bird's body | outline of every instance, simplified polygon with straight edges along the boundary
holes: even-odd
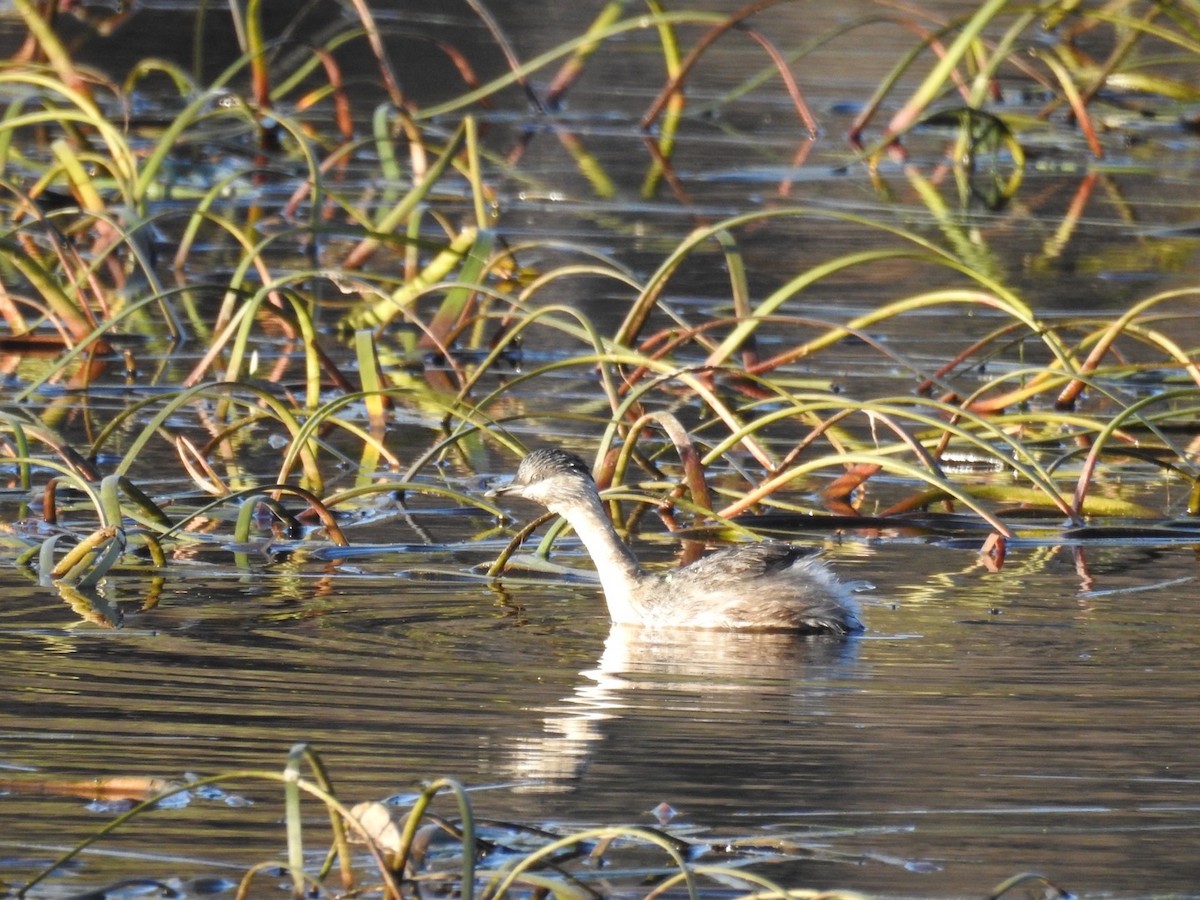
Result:
[[[520,466],[513,481],[490,492],[529,499],[564,517],[582,540],[597,568],[613,624],[662,628],[687,628],[846,634],[863,630],[850,592],[819,559],[785,543],[763,542],[726,548],[689,565],[663,574],[646,572],[616,532],[606,514],[588,466],[575,455],[555,448],[533,451]]]

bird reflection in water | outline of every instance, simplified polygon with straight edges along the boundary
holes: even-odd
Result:
[[[658,761],[674,753],[694,754],[688,747],[711,746],[730,739],[743,745],[755,742],[756,723],[784,718],[791,720],[818,719],[829,712],[829,704],[849,690],[846,682],[862,677],[858,657],[860,641],[826,636],[799,637],[791,634],[690,630],[663,631],[613,625],[596,667],[581,671],[581,681],[571,694],[543,710],[542,734],[516,740],[512,765],[522,790],[559,792],[578,788],[592,762],[606,756],[651,758],[659,747]]]

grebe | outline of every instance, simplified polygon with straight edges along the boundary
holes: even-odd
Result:
[[[598,571],[612,623],[657,628],[721,629],[846,634],[863,630],[851,592],[819,559],[783,542],[763,542],[726,548],[691,564],[661,575],[644,571],[629,547],[622,542],[606,513],[588,466],[579,457],[557,448],[535,450],[524,459],[512,481],[488,491],[488,496],[514,496],[535,502],[566,519],[583,542]]]

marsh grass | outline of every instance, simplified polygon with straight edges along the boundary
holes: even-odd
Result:
[[[1168,12],[1158,4],[1130,0],[1094,7],[1074,3],[1012,4],[1004,0],[990,0],[957,20],[939,21],[918,5],[906,8],[904,24],[923,37],[919,46],[896,62],[890,74],[882,80],[851,131],[851,138],[858,141],[886,98],[900,92],[902,79],[919,71],[925,59],[935,60],[890,120],[881,139],[868,151],[873,157],[888,148],[899,149],[901,138],[931,116],[944,116],[945,104],[938,104],[950,91],[958,94],[963,111],[979,111],[1003,91],[999,80],[1007,67],[1040,84],[1048,94],[1038,118],[1047,118],[1064,107],[1070,111],[1095,158],[1105,154],[1091,110],[1102,90],[1135,90],[1144,96],[1175,100],[1197,96],[1194,88],[1157,64],[1173,53],[1175,61],[1195,66],[1200,30],[1194,9]],[[959,151],[974,157],[979,142],[969,129],[960,134]],[[1005,128],[1001,139],[1008,150],[1021,157],[1021,145],[1016,135]],[[1083,47],[1104,48],[1098,57]]]
[[[833,518],[966,509],[999,536],[1017,537],[1011,514],[1039,512],[1076,528],[1093,519],[1155,520],[1163,513],[1092,489],[1124,447],[1195,484],[1193,457],[1170,436],[1197,419],[1185,389],[1138,399],[1124,385],[1139,372],[1168,371],[1200,385],[1194,352],[1170,337],[1171,321],[1194,315],[1195,290],[1155,294],[1112,320],[1045,320],[997,274],[976,241],[959,234],[915,169],[908,176],[945,225],[946,244],[878,219],[802,206],[778,206],[704,224],[678,243],[644,279],[587,245],[507,244],[495,226],[491,175],[519,173],[519,157],[489,157],[469,108],[515,82],[543,109],[557,105],[605,41],[636,28],[656,28],[668,79],[641,123],[658,127],[647,179],[670,175],[671,135],[686,108],[681,91],[713,45],[744,30],[762,49],[810,135],[818,130],[790,73],[813,50],[875,20],[849,23],[787,55],[752,25],[773,3],[757,2],[725,16],[649,7],[649,15],[623,19],[621,4],[609,4],[581,37],[522,62],[484,7],[474,7],[505,54],[509,73],[482,83],[463,59],[466,92],[456,102],[423,109],[399,93],[371,10],[358,3],[359,25],[330,36],[315,57],[281,68],[252,2],[236,22],[245,53],[206,86],[172,63],[154,59],[134,67],[122,86],[75,65],[36,7],[17,5],[48,65],[13,61],[0,74],[8,104],[0,121],[7,288],[0,304],[16,352],[58,341],[63,353],[13,393],[23,403],[54,389],[87,390],[121,353],[132,401],[99,426],[89,446],[70,446],[43,417],[5,414],[0,426],[21,489],[44,488],[40,516],[70,534],[33,542],[22,558],[66,585],[89,588],[129,563],[129,540],[163,560],[162,543],[196,538],[195,524],[226,508],[236,513],[206,538],[245,546],[262,509],[286,536],[345,543],[338,510],[377,494],[425,492],[494,514],[494,506],[425,474],[450,453],[477,460],[481,437],[517,454],[520,432],[579,426],[598,437],[597,470],[606,488],[636,501],[629,524],[651,507],[730,525],[752,511],[814,512],[795,498],[813,494]],[[1065,45],[1107,27],[1122,37],[1102,65],[1081,62],[1082,54],[1038,55],[1080,123],[1099,83],[1135,67],[1144,40],[1191,51],[1200,24],[1129,2],[1065,15],[1054,5],[1021,11],[993,1],[959,21],[936,23],[914,6],[902,22],[923,38],[878,87],[860,126],[932,50],[938,62],[891,121],[884,140],[891,147],[923,117],[947,115],[936,102],[953,83],[972,114],[959,117],[956,158],[972,166],[981,122],[989,122],[1014,172],[1001,192],[1016,193],[1023,159],[1018,133],[985,107],[1005,65],[1035,71],[1017,52],[1035,23],[1053,24]],[[757,301],[748,284],[743,247],[764,230],[824,222],[859,230],[867,247],[789,274]],[[789,312],[830,285],[899,263],[922,270],[933,289],[895,298],[846,321],[826,321]],[[904,371],[916,387],[912,395],[848,397],[828,383],[797,387],[796,365],[811,368],[854,343],[861,361]],[[987,323],[984,333],[937,365],[908,357],[876,337],[932,311]],[[367,43],[392,103],[374,108],[362,138],[351,130],[334,52],[354,40]],[[716,250],[725,261],[733,314],[700,319],[676,311],[670,299],[675,278]],[[139,396],[136,333],[203,350],[182,386]],[[163,442],[175,449],[179,479],[210,499],[189,509],[165,508],[138,485],[137,459]],[[564,281],[607,281],[629,304],[612,335],[552,298]],[[508,398],[550,390],[564,374],[590,378],[599,386],[589,413],[547,416],[533,405],[513,413]],[[248,153],[197,190],[179,186],[176,159],[233,137]],[[416,404],[429,419],[429,447],[406,465],[387,448],[388,412]],[[166,80],[179,107],[147,140],[124,117],[147,79]],[[237,448],[267,427],[285,435],[278,471],[265,481],[236,473]],[[227,280],[200,286],[189,276],[199,244],[225,247],[232,261]],[[971,483],[945,465],[962,456],[1010,474],[1010,482]],[[908,487],[871,511],[862,506],[870,485],[883,481]],[[379,177],[348,182],[330,177],[346,164],[372,160]],[[330,464],[361,472],[352,489],[326,490]],[[528,75],[560,64],[546,97],[537,97]],[[521,366],[522,346],[554,345],[550,360]],[[548,252],[566,260],[535,272],[523,260]],[[745,487],[708,484],[733,464]],[[1142,73],[1138,90],[1169,94],[1167,83]],[[329,342],[332,330],[352,349],[353,371]],[[65,485],[86,502],[63,510],[56,488]],[[270,371],[260,366],[259,348],[279,343]],[[407,170],[392,149],[397,138],[409,144]],[[169,273],[158,262],[164,240],[173,250]],[[703,29],[688,49],[678,29]],[[117,458],[105,473],[88,461]]]
[[[888,195],[880,163],[921,129],[949,133],[944,155],[965,206],[987,180],[989,208],[1011,202],[1023,189],[1025,122],[994,101],[1008,72],[1045,88],[1044,119],[1066,108],[1097,157],[1104,151],[1090,112],[1105,90],[1194,101],[1190,81],[1161,74],[1147,48],[1170,48],[1188,72],[1200,57],[1200,21],[1190,5],[987,2],[955,22],[892,4],[787,48],[757,22],[775,3],[753,3],[727,14],[608,3],[580,36],[523,61],[482,3],[471,3],[505,57],[507,72],[481,74],[457,47],[439,44],[464,81],[454,99],[424,106],[402,93],[389,63],[385,34],[358,0],[355,21],[297,61],[263,31],[258,2],[234,9],[242,57],[207,84],[173,62],[145,59],[120,82],[77,65],[47,22],[48,5],[16,0],[33,50],[0,68],[0,308],[3,349],[21,359],[57,354],[6,387],[12,403],[0,413],[2,468],[17,497],[4,551],[88,622],[111,628],[121,620],[115,580],[144,585],[143,605],[152,605],[174,548],[202,542],[249,570],[251,549],[277,543],[342,548],[354,539],[355,512],[417,495],[499,519],[472,476],[513,467],[530,438],[588,448],[612,515],[631,534],[654,515],[685,536],[741,538],[752,532],[912,530],[967,541],[1001,565],[1006,541],[1076,542],[1116,534],[1195,543],[1196,529],[1166,506],[1120,492],[1121,467],[1131,463],[1185,485],[1188,517],[1200,514],[1200,489],[1192,436],[1199,420],[1197,348],[1179,343],[1174,326],[1197,315],[1198,290],[1156,292],[1113,318],[1045,316],[1005,280],[993,253],[946,205],[928,172],[910,164],[902,173],[940,229],[940,240],[879,218],[787,204],[700,223],[643,274],[585,242],[506,240],[499,180],[536,183],[517,146],[499,154],[480,137],[479,115],[513,84],[550,116],[609,40],[652,28],[663,58],[663,84],[640,121],[647,141],[643,195],[687,194],[672,163],[690,84],[719,42],[750,40],[765,66],[709,102],[723,108],[772,83],[801,122],[797,164],[820,131],[794,74],[817,51],[883,20],[910,29],[915,41],[867,100],[849,140],[862,146],[863,185]],[[431,783],[401,820],[399,845],[352,854],[346,834],[365,830],[336,797],[317,754],[299,745],[281,772],[233,772],[207,780],[283,787],[288,870],[296,896],[323,885],[335,865],[345,893],[370,885],[393,897],[426,885],[494,898],[515,890],[570,898],[596,896],[595,863],[633,848],[656,855],[647,888],[638,865],[606,869],[606,878],[644,896],[736,889],[748,896],[817,896],[775,884],[740,867],[699,864],[689,843],[658,829],[607,827],[539,837],[514,825],[512,853],[499,854],[504,828],[483,839],[462,784]],[[767,234],[835,224],[854,233],[863,250],[839,253],[752,290],[746,251]],[[848,280],[886,282],[897,264],[917,274],[873,308],[838,318],[805,312]],[[973,327],[938,360],[907,352],[886,338],[933,313]],[[337,65],[338,50],[362,44],[376,61],[385,99],[369,110],[354,109]],[[671,301],[683,274],[713,270],[720,261],[731,310],[700,315]],[[619,298],[623,315],[611,330],[557,298],[577,282]],[[64,437],[73,396],[120,391],[120,404],[78,438]],[[1043,261],[1064,252],[1099,176],[1089,172],[1043,252]],[[300,797],[315,799],[329,815],[328,862],[316,872],[303,863],[313,842]],[[92,844],[156,807],[164,793],[114,819],[24,887],[28,891]],[[612,194],[605,168],[558,123],[580,172],[601,198]],[[835,383],[829,372],[848,367],[897,373],[883,390]],[[187,351],[192,368],[178,383],[162,383],[145,359]],[[451,837],[457,872],[427,866],[430,829]],[[487,572],[497,577],[545,516],[516,533]],[[152,90],[168,113],[146,125],[129,112]],[[586,385],[586,400],[557,403],[563,384]],[[458,820],[433,815],[431,804],[451,795]],[[868,130],[897,97],[900,105],[876,138]],[[1019,875],[993,893],[997,897],[1041,877]],[[246,893],[275,860],[245,873]],[[1109,49],[1097,59],[1078,49],[1083,40]],[[563,527],[558,523],[538,548],[546,554]],[[405,428],[404,454],[389,439]]]
[[[682,893],[693,900],[715,890],[747,899],[773,897],[849,900],[862,896],[848,891],[786,888],[755,869],[788,861],[822,862],[829,866],[860,864],[865,860],[830,849],[820,836],[776,834],[766,838],[723,838],[720,847],[671,830],[641,825],[549,829],[481,819],[473,810],[470,791],[452,777],[430,781],[404,806],[371,801],[350,805],[337,796],[329,770],[316,750],[305,743],[292,746],[282,769],[234,771],[177,784],[140,783],[135,779],[113,779],[112,791],[119,796],[150,795],[69,849],[15,891],[22,898],[39,886],[49,886],[68,864],[121,830],[133,828],[142,817],[171,815],[163,801],[208,787],[236,788],[239,794],[282,788],[283,863],[293,896],[374,894],[395,899],[427,891],[451,891],[467,900],[482,900],[534,893],[568,899],[601,897],[613,892],[650,899]],[[249,867],[241,877],[236,897],[254,896],[265,877],[276,891],[281,860],[274,857]],[[1070,895],[1039,874],[1021,872],[996,886],[987,896],[999,898],[1020,887],[1035,884],[1059,897]],[[323,813],[327,829],[316,827],[311,809],[314,802]],[[441,812],[448,799],[456,816]]]

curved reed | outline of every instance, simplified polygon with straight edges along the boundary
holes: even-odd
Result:
[[[651,508],[667,519],[751,528],[755,511],[830,512],[828,530],[902,521],[901,512],[953,502],[993,535],[1020,536],[1014,513],[1033,511],[1049,535],[1108,520],[1154,523],[1168,517],[1122,496],[1097,497],[1121,454],[1190,484],[1190,514],[1200,504],[1195,452],[1171,431],[1194,432],[1200,409],[1194,401],[1200,366],[1170,322],[1195,315],[1196,289],[1159,292],[1108,318],[1048,318],[1005,280],[1006,262],[942,196],[938,180],[915,165],[903,174],[938,230],[936,238],[872,215],[785,204],[702,221],[653,260],[613,258],[607,241],[525,240],[508,243],[507,184],[543,192],[550,180],[486,143],[482,104],[518,84],[562,133],[581,183],[598,198],[617,198],[617,182],[553,111],[605,42],[653,29],[665,71],[662,91],[647,110],[645,197],[676,177],[671,160],[694,107],[680,88],[708,62],[713,42],[736,30],[755,40],[772,64],[712,101],[723,109],[776,76],[809,137],[821,127],[807,112],[792,65],[807,65],[813,51],[884,20],[918,34],[866,101],[851,142],[915,74],[919,79],[866,156],[865,188],[886,189],[878,162],[922,123],[954,125],[948,164],[966,197],[973,163],[990,152],[1006,167],[993,184],[997,204],[1023,196],[1023,123],[990,100],[999,78],[1012,68],[1054,93],[1041,116],[1067,107],[1097,156],[1103,151],[1089,108],[1102,87],[1194,101],[1197,88],[1134,52],[1143,41],[1166,42],[1192,68],[1200,49],[1194,12],[1164,4],[1044,4],[1036,9],[990,0],[947,23],[890,3],[789,48],[776,35],[740,27],[771,0],[726,13],[606,5],[582,34],[521,61],[482,3],[471,4],[506,58],[506,72],[481,75],[457,48],[439,45],[468,88],[446,102],[424,106],[401,92],[370,8],[354,0],[357,23],[324,38],[314,52],[286,57],[287,39],[263,34],[258,0],[234,11],[245,39],[240,58],[206,84],[174,64],[145,59],[119,84],[78,67],[29,0],[14,5],[50,65],[15,62],[0,72],[1,249],[10,274],[1,306],[14,345],[47,337],[61,353],[42,368],[23,371],[0,418],[0,465],[18,492],[19,520],[39,514],[57,533],[15,528],[6,547],[82,617],[109,627],[120,617],[104,581],[167,566],[172,543],[209,539],[244,572],[261,507],[295,539],[323,543],[329,560],[356,535],[346,511],[377,497],[421,493],[490,519],[501,514],[471,483],[535,441],[593,447],[606,502],[630,531]],[[414,838],[439,794],[452,794],[461,820],[450,832],[462,847],[458,893],[497,896],[513,889],[577,896],[577,885],[543,862],[586,841],[658,847],[668,861],[649,897],[682,888],[697,897],[702,879],[801,897],[751,872],[691,864],[683,842],[655,829],[594,828],[543,844],[497,869],[478,869],[472,809],[464,786],[444,779],[426,787],[408,813],[395,859],[371,841],[372,877],[396,898],[424,885]],[[234,772],[197,783],[260,779],[283,785],[288,873],[295,893],[322,886],[328,871],[306,868],[301,795],[323,803],[346,893],[358,890],[345,830],[366,831],[335,796],[317,755],[299,744],[281,772]],[[759,236],[799,224],[819,232],[827,222],[855,231],[866,245],[801,267],[749,272],[747,250]],[[916,263],[940,287],[898,288],[866,312],[815,316],[800,306],[843,277],[871,276],[895,262]],[[886,340],[929,312],[979,317],[964,339],[935,360],[909,355]],[[354,112],[336,58],[359,40],[372,52],[383,86],[372,109]],[[179,348],[198,357],[182,387],[138,376],[132,334],[162,358]],[[611,331],[561,299],[579,278],[621,305],[622,322]],[[700,267],[731,315],[709,314],[671,301],[689,267]],[[176,109],[146,135],[127,116],[150,82],[168,84]],[[197,187],[174,182],[176,156],[218,148],[225,166]],[[903,373],[865,396],[840,391],[829,372],[875,365]],[[1096,181],[1085,178],[1040,259],[1063,252]],[[114,819],[24,887],[33,888],[89,844],[152,808],[163,794]],[[1078,35],[1101,29],[1107,57],[1090,61],[1078,53]],[[122,397],[109,408],[86,408],[97,383]],[[92,375],[126,352],[125,383]],[[986,465],[992,474],[959,473],[949,462],[956,453]],[[1129,383],[1152,367],[1166,372],[1143,397]],[[1046,29],[1035,56],[1022,52],[1038,15]],[[582,211],[606,230],[626,228],[603,209]],[[529,80],[560,65],[543,99]],[[270,347],[275,365],[255,368],[255,347]],[[519,531],[490,574],[543,519]],[[566,380],[585,397],[567,404],[559,395]],[[444,459],[460,464],[457,482],[437,471]],[[690,49],[680,43],[683,25],[702,30]]]
[[[994,512],[1001,487],[972,485],[941,463],[946,454],[968,452],[1017,477],[1009,496],[1032,489],[1069,522],[1080,522],[1088,490],[1113,442],[1131,427],[1150,432],[1185,477],[1193,468],[1163,432],[1164,405],[1134,401],[1111,385],[1128,377],[1127,351],[1200,382],[1194,349],[1179,344],[1162,322],[1189,312],[1196,296],[1190,289],[1156,294],[1109,320],[1046,321],[1002,279],[1003,264],[962,230],[929,179],[910,168],[908,179],[943,229],[943,242],[872,216],[804,206],[759,209],[703,224],[669,248],[645,278],[593,246],[546,239],[507,246],[492,220],[494,173],[536,182],[536,176],[481,145],[479,123],[465,109],[504,88],[565,59],[548,96],[556,104],[604,43],[637,30],[656,28],[668,81],[647,120],[665,114],[651,168],[664,171],[686,106],[677,87],[703,66],[712,43],[772,4],[767,0],[724,15],[650,7],[649,15],[624,18],[611,5],[577,38],[521,61],[485,7],[474,7],[506,54],[508,72],[480,83],[465,58],[459,68],[472,87],[448,104],[420,108],[388,80],[387,50],[369,9],[358,4],[358,24],[326,36],[321,57],[284,59],[284,41],[262,33],[256,4],[244,13],[242,56],[204,86],[173,63],[136,64],[120,86],[77,72],[51,35],[29,22],[53,64],[0,71],[0,84],[21,92],[0,117],[0,166],[36,174],[4,185],[13,221],[0,240],[31,293],[6,306],[10,324],[61,334],[65,353],[17,392],[26,401],[55,384],[90,380],[89,360],[120,345],[124,333],[165,329],[174,341],[204,341],[184,389],[133,401],[95,429],[85,456],[116,450],[116,487],[92,487],[102,528],[130,515],[152,534],[179,535],[133,481],[138,456],[160,440],[174,449],[184,481],[206,493],[276,502],[284,485],[309,493],[313,510],[387,489],[376,468],[402,473],[392,490],[428,490],[476,507],[479,501],[425,479],[429,464],[486,436],[515,453],[522,428],[549,423],[597,443],[602,475],[620,487],[633,457],[647,462],[673,446],[684,469],[667,498],[692,514],[722,521],[758,506],[792,507],[797,485],[847,492],[884,472],[913,490],[896,508],[929,496],[954,497],[1000,534],[1012,531]],[[1047,70],[1012,58],[1032,15],[992,1],[952,23],[886,9],[840,25],[793,50],[757,35],[795,99],[791,70],[816,48],[883,19],[911,26],[921,41],[881,83],[867,115],[932,48],[939,58],[891,124],[888,140],[899,138],[955,83],[965,107],[987,117],[988,88],[1009,62],[1059,85],[1078,113],[1092,93],[1073,64],[1060,60]],[[763,230],[828,222],[859,231],[871,246],[783,273],[756,299],[744,252]],[[796,314],[811,292],[897,261],[925,266],[943,286],[897,296],[843,322]],[[306,115],[347,102],[331,53],[361,39],[369,44],[393,103],[374,107],[362,137],[320,134]],[[987,311],[983,332],[936,364],[908,358],[876,336],[933,310]],[[909,371],[928,400],[883,393],[848,399],[827,379],[805,380],[794,369],[846,351],[854,340],[856,358]],[[1083,12],[1073,28],[1122,28],[1127,38],[1103,68],[1114,79],[1138,63],[1130,50],[1145,36],[1200,51],[1179,21],[1107,10]],[[218,131],[258,150],[260,158],[227,168],[199,191],[179,191],[170,185],[172,156],[181,146],[204,145]],[[724,258],[732,316],[699,317],[676,308],[669,296],[679,274],[715,246]],[[97,95],[123,108],[145,79],[165,80],[180,103],[152,143],[108,120]],[[229,247],[233,261],[219,283],[164,286],[147,239],[158,230],[173,233],[175,275],[184,276],[202,238]],[[622,324],[609,335],[555,295],[573,278],[599,278],[629,303]],[[88,485],[103,485],[32,420],[7,425],[21,484],[33,487],[38,446]],[[265,424],[285,434],[278,468],[257,484],[234,472],[233,456]],[[429,441],[407,461],[387,449],[389,412],[407,407],[428,418]],[[575,410],[541,409],[533,399],[569,375],[589,379],[599,375],[594,401]],[[1054,451],[1053,429],[1092,445],[1067,499]],[[373,155],[381,191],[340,184],[333,173]],[[464,179],[468,224],[453,224],[437,193],[456,177]],[[1032,342],[1047,359],[979,379],[969,367],[1021,356]],[[255,350],[276,327],[290,340],[267,372],[254,368]],[[354,487],[324,495],[328,462],[360,469]],[[287,174],[287,202],[266,202],[251,189],[257,179]],[[212,404],[198,441],[166,424]],[[36,203],[51,186],[66,191],[76,206],[41,212]],[[707,478],[721,469],[740,473],[746,486],[711,493]],[[330,325],[351,342],[359,376],[339,361]],[[545,339],[554,349],[515,372],[505,368]],[[1002,119],[994,119],[1019,174],[1021,147]],[[41,161],[23,151],[35,128],[50,133]],[[222,298],[215,311],[200,313],[193,294],[216,287]],[[339,247],[321,250],[330,215],[338,217]],[[87,256],[57,234],[100,238]],[[250,99],[226,104],[229,87],[246,77]],[[683,24],[704,29],[689,51],[679,41]],[[522,268],[530,257],[567,257],[538,271]],[[407,172],[392,144],[399,134],[411,145]],[[432,375],[429,356],[445,361],[449,375]],[[282,224],[263,232],[256,223],[276,213]],[[769,335],[777,344],[765,359],[756,348]],[[822,495],[844,513],[846,496]],[[249,518],[229,526],[244,537]],[[269,111],[270,149],[261,116]],[[141,293],[121,294],[136,279]]]

